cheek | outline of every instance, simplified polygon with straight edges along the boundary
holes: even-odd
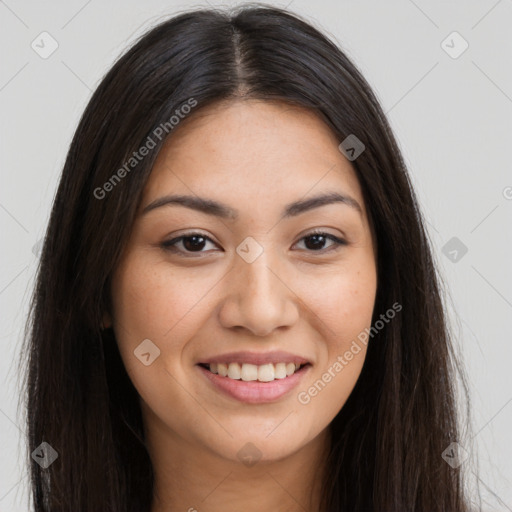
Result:
[[[364,334],[371,326],[377,286],[377,278],[373,260],[362,259],[358,265],[354,264],[347,272],[339,268],[327,279],[321,279],[322,287],[311,288],[308,297],[308,305],[317,315],[317,330],[323,334],[326,350],[322,352],[314,375],[309,383],[309,387],[300,390],[301,394],[297,398],[302,407],[314,418],[320,429],[322,422],[330,422],[343,406],[354,388],[364,363],[367,349]]]
[[[375,267],[372,260],[362,260],[356,263],[337,268],[317,281],[316,285],[307,282],[307,290],[305,295],[308,305],[315,314],[320,322],[319,328],[324,332],[326,339],[331,339],[331,344],[338,345],[341,350],[347,341],[355,337],[365,328],[370,327],[376,295],[377,281]]]
[[[114,276],[112,284],[113,312],[113,325],[119,349],[125,368],[138,391],[148,403],[159,399],[159,395],[168,388],[161,383],[167,383],[172,386],[173,381],[169,373],[179,379],[183,378],[188,363],[183,360],[188,354],[186,350],[188,342],[194,335],[208,307],[208,293],[213,291],[220,277],[211,272],[207,273],[198,268],[194,269],[187,268],[181,269],[171,268],[168,262],[153,258],[148,258],[144,251],[135,251],[119,267]],[[151,340],[150,346],[158,355],[149,366],[144,366],[136,356],[144,340]]]
[[[152,338],[163,341],[167,344],[177,337],[176,332],[182,330],[187,324],[188,318],[193,317],[194,309],[201,299],[214,284],[212,277],[201,279],[192,276],[190,271],[172,269],[166,262],[154,261],[150,264],[141,256],[135,255],[119,269],[113,281],[113,301],[115,321],[123,331],[128,332],[130,337],[136,339]]]
[[[193,315],[193,307],[205,292],[174,272],[164,262],[146,259],[143,251],[134,252],[117,268],[112,281],[113,326],[120,354],[127,372],[133,384],[145,402],[154,406],[171,401],[169,389],[173,387],[173,375],[180,379],[180,365],[182,349],[191,328],[191,319]],[[146,352],[150,354],[147,366],[137,355]],[[143,352],[138,348],[142,346],[147,347]],[[180,401],[175,397],[174,402]]]

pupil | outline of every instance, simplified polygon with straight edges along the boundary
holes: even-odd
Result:
[[[183,239],[183,244],[186,249],[191,251],[199,249],[200,250],[203,248],[204,244],[204,237],[202,236],[191,236]],[[194,241],[191,244],[190,241]]]
[[[190,251],[198,250],[200,251],[204,246],[205,241],[203,236],[190,236],[183,239],[183,244],[186,249]],[[310,249],[321,249],[325,241],[325,235],[311,235],[306,238],[306,246]],[[313,240],[313,243],[309,243],[307,242]]]
[[[306,240],[306,246],[313,249],[315,248],[319,248],[321,249],[325,240],[325,236],[321,235],[312,235],[308,237],[307,236],[307,240],[315,239],[315,243],[313,243],[313,247],[309,247],[307,246],[311,244],[308,244]]]

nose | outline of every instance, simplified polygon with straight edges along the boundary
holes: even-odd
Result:
[[[255,260],[251,264],[240,258],[233,264],[236,266],[227,278],[227,292],[219,312],[219,318],[223,327],[234,329],[245,329],[258,336],[267,336],[277,329],[289,327],[296,323],[299,317],[298,296],[293,292],[291,284],[280,266],[269,260],[266,250]]]

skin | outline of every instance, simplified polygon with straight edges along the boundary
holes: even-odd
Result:
[[[160,152],[145,189],[132,233],[112,281],[112,311],[104,316],[105,325],[112,325],[126,370],[139,393],[148,446],[155,473],[156,489],[151,512],[176,511],[317,511],[329,442],[329,424],[343,406],[356,383],[366,355],[366,346],[360,342],[361,351],[306,404],[298,402],[298,393],[311,387],[371,324],[377,286],[376,249],[360,186],[351,163],[339,152],[337,139],[324,122],[307,110],[282,103],[252,100],[219,103],[193,113],[175,129]],[[285,350],[308,358],[312,366],[297,388],[272,404],[246,404],[217,391],[195,365],[203,359],[235,350],[267,351]],[[144,207],[156,199],[171,193],[201,196],[222,202],[238,211],[239,220],[223,219],[179,205],[166,205],[143,214]],[[362,213],[343,203],[328,204],[280,221],[281,213],[286,204],[331,190],[353,197],[362,208]],[[210,239],[194,251],[194,245],[178,242],[174,253],[162,247],[162,242],[197,231]],[[250,264],[236,253],[236,247],[250,235],[263,247],[263,253]],[[160,355],[147,367],[133,353],[144,339],[149,339],[160,349]],[[253,466],[245,466],[236,454],[250,441],[261,453],[261,459]],[[322,244],[305,237],[316,228],[345,240],[348,245],[338,245],[327,237]]]

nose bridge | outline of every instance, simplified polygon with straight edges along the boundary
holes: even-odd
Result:
[[[257,240],[250,236],[244,239],[239,245],[236,250],[237,254],[234,264],[236,268],[235,272],[240,278],[242,283],[246,283],[242,288],[242,292],[244,289],[251,290],[255,295],[264,294],[270,294],[271,288],[276,285],[277,278],[274,273],[279,272],[280,263],[277,258],[276,249],[273,245],[270,236],[258,236]],[[250,295],[244,293],[243,296]]]
[[[244,327],[259,335],[266,335],[278,327],[291,325],[296,319],[298,315],[293,299],[294,293],[285,285],[286,279],[278,274],[283,272],[283,266],[278,264],[276,255],[266,246],[259,256],[253,261],[249,262],[242,257],[237,255],[234,264],[236,268],[229,282],[229,291],[222,309],[222,317],[225,327]]]
[[[275,290],[278,286],[276,274],[276,270],[272,271],[272,258],[269,250],[264,250],[260,256],[256,260],[251,263],[245,261],[237,262],[241,269],[242,283],[246,283],[242,288],[242,292],[245,288],[247,293],[242,293],[243,298],[257,299],[260,297],[266,300],[277,300],[282,290]],[[273,289],[275,293],[272,293]],[[275,263],[273,266],[276,267]]]

